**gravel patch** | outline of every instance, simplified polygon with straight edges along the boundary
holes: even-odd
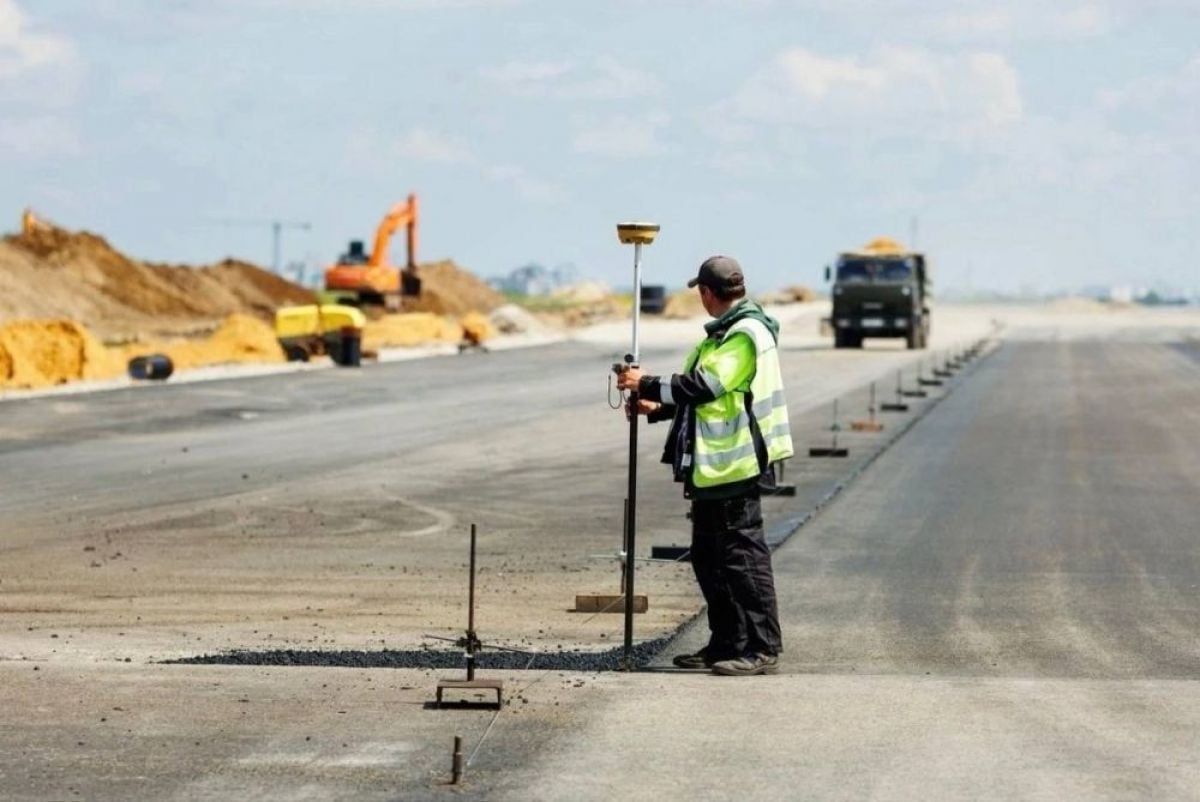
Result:
[[[297,650],[285,649],[258,651],[239,650],[162,661],[167,664],[200,664],[223,665],[373,668],[402,668],[449,669],[465,667],[463,651],[457,650],[433,649],[403,650]],[[615,671],[621,668],[623,647],[600,651],[557,650],[552,652],[500,651],[486,650],[476,655],[477,668],[500,670]],[[671,638],[663,637],[636,644],[633,649],[635,663],[639,668],[649,664]]]

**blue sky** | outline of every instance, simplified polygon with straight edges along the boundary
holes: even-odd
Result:
[[[835,253],[883,233],[906,239],[913,216],[941,287],[1017,289],[1124,283],[1200,287],[1194,240],[1200,215],[1200,3],[1193,0],[1016,0],[1012,2],[890,0],[604,0],[174,0],[0,0],[0,228],[12,229],[26,204],[67,227],[95,229],[129,252],[160,261],[210,261],[232,254],[266,263],[271,255],[268,229],[222,225],[229,218],[308,219],[314,227],[285,235],[285,259],[330,260],[352,235],[367,239],[388,205],[415,190],[422,200],[422,259],[449,257],[486,276],[527,263],[574,264],[581,273],[617,284],[629,282],[630,253],[617,244],[612,225],[621,218],[650,218],[662,224],[662,236],[645,257],[648,280],[679,284],[712,252],[731,253],[744,263],[752,286],[815,283]]]

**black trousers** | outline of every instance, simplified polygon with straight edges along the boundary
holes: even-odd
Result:
[[[758,491],[754,489],[750,494],[726,499],[693,501],[691,558],[695,574],[707,605],[707,616],[711,633],[707,652],[719,659],[751,653],[778,654],[783,651],[770,554],[764,536],[761,504]]]

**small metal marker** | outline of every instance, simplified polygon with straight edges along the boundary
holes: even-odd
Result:
[[[904,389],[902,383],[902,378],[901,371],[897,371],[897,386],[900,396],[908,398],[923,398],[928,396],[927,392],[918,388],[910,389]]]
[[[942,386],[943,382],[932,377],[925,377],[925,367],[923,359],[919,362],[918,371],[918,377],[917,381],[919,386]]]
[[[884,403],[881,407],[883,411],[894,412],[907,412],[910,406],[904,402],[904,395],[902,385],[901,372],[897,371],[895,391],[895,401]]]
[[[883,424],[876,420],[876,386],[875,382],[870,382],[870,398],[868,408],[869,416],[867,420],[863,420],[851,421],[851,429],[854,431],[871,432],[876,432],[880,431],[884,428]],[[887,410],[889,405],[884,403],[883,409]]]
[[[953,372],[950,367],[944,352],[942,352],[942,366],[940,369],[936,367],[936,357],[935,360],[935,366],[933,373],[936,377],[947,378],[953,376]]]
[[[833,402],[833,422],[831,427],[832,435],[832,442],[830,447],[815,447],[809,449],[809,456],[816,458],[843,458],[848,456],[848,449],[838,447],[838,433],[841,429],[838,418],[838,400],[835,398]]]
[[[487,706],[501,707],[503,691],[503,681],[496,679],[475,679],[476,653],[483,645],[477,636],[475,629],[475,590],[477,529],[475,524],[471,524],[470,531],[468,610],[468,621],[465,636],[454,642],[464,649],[466,668],[466,678],[462,680],[440,679],[436,691],[436,707],[444,707],[444,690],[477,690],[494,691],[496,696],[494,704],[489,702],[481,703]]]
[[[454,738],[454,744],[452,758],[452,766],[451,785],[459,785],[463,777],[464,759],[462,748],[462,737],[457,734]]]

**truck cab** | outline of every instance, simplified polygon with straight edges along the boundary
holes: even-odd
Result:
[[[909,349],[926,348],[930,330],[929,281],[925,255],[907,250],[893,239],[879,238],[858,251],[845,252],[839,255],[835,266],[826,268],[826,280],[832,280],[832,314],[830,322],[833,330],[835,348],[861,348],[865,337],[904,338]]]

